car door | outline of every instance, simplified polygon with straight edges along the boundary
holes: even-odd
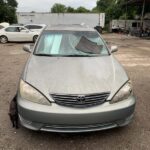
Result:
[[[19,31],[17,27],[9,27],[5,29],[5,34],[7,37],[9,41],[20,41],[20,38],[18,32],[19,34]]]
[[[20,30],[19,35],[21,40],[24,41],[33,41],[33,37],[34,33],[26,28],[24,27],[20,27],[19,30]]]

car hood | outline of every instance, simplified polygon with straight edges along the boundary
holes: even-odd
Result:
[[[30,58],[23,75],[23,79],[30,84],[43,93],[46,97],[50,99],[50,94],[54,93],[61,94],[88,94],[105,92],[109,92],[111,93],[109,99],[113,98],[112,97],[118,90],[128,79],[127,75],[122,67],[118,62],[112,55],[108,56],[96,57],[50,57],[38,56],[32,55]]]

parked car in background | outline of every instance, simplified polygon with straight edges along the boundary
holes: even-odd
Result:
[[[0,29],[3,29],[4,28],[1,24],[0,27]]]
[[[21,42],[25,41],[28,41],[35,42],[38,37],[39,33],[40,32],[33,32],[22,26],[9,26],[9,27],[1,29],[0,32],[0,41],[1,43],[5,43],[13,41],[19,41],[17,42],[23,41]]]
[[[32,31],[40,32],[47,26],[44,24],[27,24],[23,26],[26,27],[28,29]]]
[[[2,22],[4,23],[0,23],[0,29],[5,28],[9,26],[10,26],[10,24],[6,22]]]
[[[135,98],[132,89],[132,85],[130,79],[121,65],[115,58],[112,53],[117,51],[117,47],[113,46],[109,49],[99,33],[94,29],[77,25],[62,25],[60,26],[55,26],[44,30],[35,45],[34,49],[31,49],[29,45],[24,46],[24,50],[30,52],[31,54],[23,72],[18,89],[17,99],[19,118],[22,125],[27,128],[35,130],[58,132],[85,132],[101,130],[124,126],[132,122],[135,105]]]

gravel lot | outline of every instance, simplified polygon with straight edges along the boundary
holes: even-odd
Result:
[[[101,150],[99,149],[108,150],[150,150],[150,40],[142,40],[138,38],[128,37],[123,35],[109,34],[105,34],[104,37],[109,43],[119,46],[119,51],[115,54],[125,68],[132,80],[136,97],[137,97],[137,102],[134,120],[129,126],[105,131],[96,132],[80,134],[62,134],[39,132],[34,132],[21,127],[20,129],[16,130],[11,128],[11,124],[9,120],[8,113],[9,102],[15,94],[17,87],[18,81],[24,65],[29,55],[25,52],[22,51],[23,43],[10,43],[4,45],[0,44],[0,110],[0,150],[11,150],[15,149],[20,150],[24,149],[25,150],[41,150],[39,149],[46,150],[82,150]]]

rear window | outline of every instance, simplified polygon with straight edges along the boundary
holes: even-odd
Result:
[[[32,29],[42,29],[42,26],[34,25],[28,25],[24,27],[27,27],[25,28]]]
[[[7,32],[20,32],[18,27],[9,27],[4,30]]]
[[[96,31],[54,31],[49,31],[51,32],[43,33],[41,36],[37,45],[35,52],[35,54],[40,55],[44,54],[42,55],[59,56],[91,56],[108,55],[108,50],[105,44],[99,35]]]

